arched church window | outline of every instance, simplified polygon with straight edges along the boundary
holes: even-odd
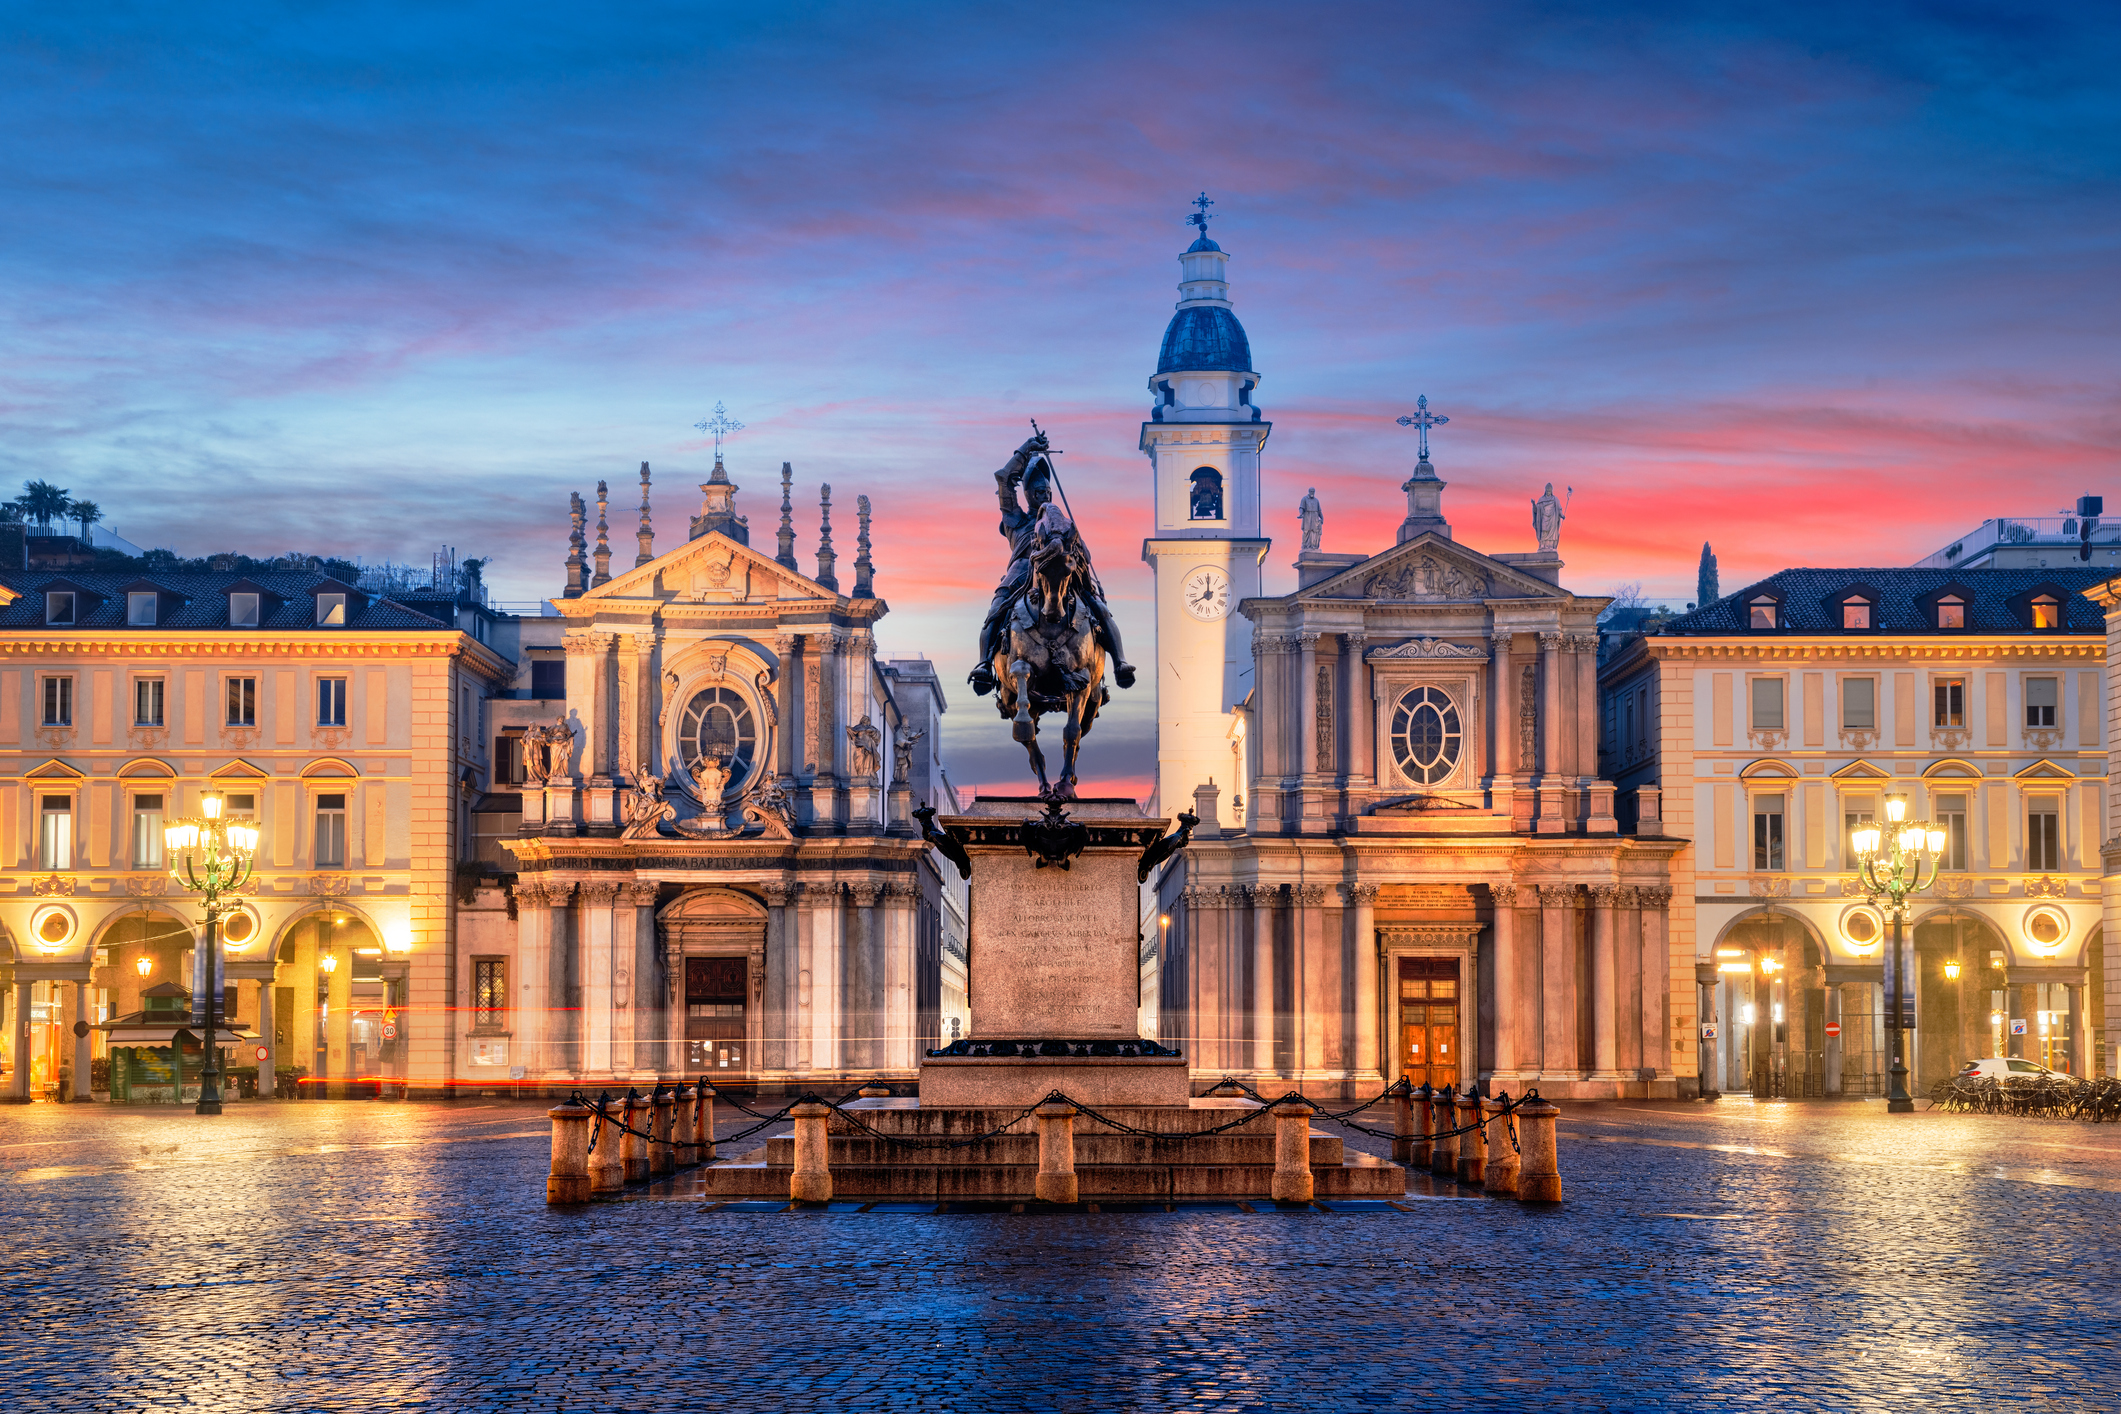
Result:
[[[741,790],[748,784],[757,751],[756,717],[749,701],[741,693],[726,687],[712,687],[696,693],[684,709],[678,725],[678,743],[683,766],[688,769],[705,753],[721,757],[729,770],[728,790]]]
[[[1404,776],[1417,784],[1434,784],[1447,778],[1461,759],[1463,739],[1459,712],[1449,695],[1437,687],[1416,687],[1402,696],[1395,708],[1390,729],[1390,742],[1397,763]]]
[[[1190,474],[1191,484],[1189,518],[1196,520],[1224,520],[1222,476],[1218,471],[1209,467],[1200,467]]]

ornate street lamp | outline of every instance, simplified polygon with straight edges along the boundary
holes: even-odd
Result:
[[[202,795],[203,818],[179,820],[165,827],[165,849],[172,877],[184,888],[203,895],[206,927],[205,954],[204,1061],[197,1115],[222,1114],[216,1034],[221,999],[220,916],[230,906],[221,901],[222,896],[240,889],[251,876],[254,854],[259,841],[259,830],[240,821],[224,821],[225,796],[215,789]]]
[[[1948,841],[1947,833],[1923,821],[1906,821],[1906,796],[1894,795],[1886,801],[1889,835],[1872,824],[1853,832],[1852,843],[1859,860],[1859,881],[1872,902],[1893,916],[1892,946],[1881,962],[1888,1003],[1888,1028],[1891,1035],[1891,1078],[1888,1099],[1888,1113],[1911,1113],[1914,1103],[1907,1090],[1902,998],[1903,989],[1913,973],[1903,965],[1902,944],[1905,900],[1930,885],[1936,878],[1938,865]]]

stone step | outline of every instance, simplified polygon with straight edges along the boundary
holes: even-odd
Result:
[[[1019,1107],[924,1107],[914,1098],[855,1100],[844,1108],[859,1113],[863,1122],[878,1131],[904,1137],[959,1138],[985,1134],[1007,1125],[1009,1134],[1036,1135],[1036,1121]],[[1192,1133],[1244,1119],[1232,1134],[1272,1136],[1274,1121],[1260,1106],[1248,1100],[1196,1099],[1186,1106],[1101,1106],[1098,1112],[1123,1125],[1165,1133]],[[1077,1137],[1113,1132],[1085,1114],[1074,1121]],[[829,1134],[859,1134],[852,1121],[836,1113],[826,1121]]]
[[[1033,1197],[1036,1164],[834,1165],[832,1172],[834,1199],[895,1199],[1023,1201]],[[1273,1166],[1252,1164],[1131,1164],[1077,1168],[1081,1201],[1162,1201],[1203,1198],[1267,1199]],[[788,1197],[792,1169],[788,1165],[768,1163],[763,1150],[692,1172],[697,1196],[711,1200]],[[1398,1165],[1360,1153],[1348,1153],[1339,1165],[1312,1166],[1317,1198],[1398,1198],[1406,1193],[1406,1171]]]
[[[1238,1132],[1176,1142],[1161,1142],[1127,1135],[1078,1129],[1074,1139],[1075,1167],[1181,1163],[1190,1165],[1245,1164],[1273,1166],[1274,1135]],[[940,1164],[1038,1166],[1037,1136],[1009,1134],[962,1147],[929,1149],[900,1146],[856,1133],[849,1135],[828,1134],[828,1164],[836,1171],[845,1164],[934,1166]],[[1313,1166],[1334,1166],[1343,1162],[1343,1139],[1313,1130],[1309,1138],[1309,1160]],[[766,1138],[767,1162],[793,1167],[794,1139],[791,1131]]]

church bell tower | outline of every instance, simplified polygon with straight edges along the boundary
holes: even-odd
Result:
[[[1231,306],[1226,278],[1229,256],[1207,234],[1209,200],[1202,194],[1189,221],[1199,236],[1181,255],[1181,297],[1164,334],[1155,372],[1148,383],[1154,402],[1138,442],[1152,467],[1155,523],[1142,551],[1155,576],[1158,811],[1167,816],[1194,808],[1196,788],[1212,780],[1218,788],[1221,823],[1229,828],[1242,823],[1244,705],[1253,688],[1251,625],[1236,612],[1239,601],[1262,593],[1261,566],[1271,543],[1260,534],[1260,455],[1272,427],[1252,398],[1262,378],[1253,368],[1248,339]]]

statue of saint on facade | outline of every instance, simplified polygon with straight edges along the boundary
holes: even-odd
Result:
[[[1539,552],[1557,552],[1562,523],[1565,518],[1563,502],[1554,496],[1551,483],[1546,483],[1543,495],[1532,503],[1532,516]]]
[[[700,815],[675,822],[675,827],[680,834],[696,837],[720,837],[728,832],[725,798],[731,773],[727,759],[711,752],[703,752],[692,763],[687,772],[689,786],[686,791],[701,811]]]
[[[524,774],[531,781],[542,784],[556,777],[566,777],[575,731],[562,712],[552,724],[532,726],[525,730],[522,739]]]
[[[877,775],[880,765],[881,732],[866,712],[857,724],[847,728],[850,750],[850,774],[857,778]]]
[[[1313,487],[1308,489],[1298,506],[1302,532],[1301,549],[1306,552],[1319,550],[1322,539],[1323,515]]]
[[[895,785],[909,784],[913,773],[912,757],[914,746],[926,736],[924,730],[900,731],[893,741],[893,777]]]
[[[646,763],[638,763],[633,771],[633,783],[622,799],[622,840],[635,840],[659,835],[662,822],[676,818],[676,806],[667,797],[667,789],[664,780],[650,771]]]
[[[968,678],[979,695],[994,690],[999,714],[1012,719],[1012,737],[1024,744],[1044,796],[1053,801],[1074,799],[1078,746],[1109,694],[1104,682],[1108,653],[1121,688],[1131,687],[1136,673],[1122,656],[1119,637],[1077,526],[1053,501],[1054,477],[1046,435],[1040,432],[1021,446],[995,477],[1002,510],[1001,532],[1011,541],[1011,560],[982,627],[979,664]],[[1059,774],[1050,780],[1037,738],[1037,720],[1047,712],[1065,713],[1063,762]],[[1018,505],[1017,485],[1022,484],[1025,504]]]

